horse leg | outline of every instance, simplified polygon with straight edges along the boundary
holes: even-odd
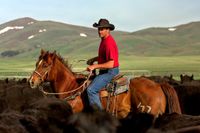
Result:
[[[117,104],[116,102],[117,106],[117,118],[125,118],[129,113],[131,109],[130,93],[130,92],[129,90],[128,92],[121,94],[117,96]]]

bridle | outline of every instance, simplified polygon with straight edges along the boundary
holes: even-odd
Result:
[[[36,73],[38,75],[42,82],[44,81],[44,77],[46,76],[46,78],[52,66],[52,64],[50,65],[46,68],[45,67],[46,71],[45,70],[43,75],[39,72],[36,70],[33,71],[33,73]]]
[[[67,100],[71,100],[75,98],[77,96],[81,95],[86,88],[87,86],[87,84],[92,74],[92,71],[90,71],[89,75],[88,75],[86,80],[81,84],[83,85],[81,85],[75,89],[70,91],[57,93],[49,92],[45,91],[43,87],[41,86],[39,86],[39,89],[45,96],[50,95],[63,95],[66,94],[64,95],[76,92],[74,95],[69,96],[63,99]],[[81,91],[78,91],[79,90]]]
[[[41,86],[43,85],[39,85],[39,89],[45,96],[50,95],[63,95],[70,94],[76,92],[74,95],[69,96],[63,99],[67,100],[71,100],[75,98],[77,96],[82,94],[85,89],[90,78],[92,74],[92,71],[90,71],[89,75],[88,75],[86,80],[84,81],[82,85],[73,90],[65,92],[55,93],[45,91],[43,87]],[[36,67],[36,68],[33,73],[36,73],[38,75],[42,82],[44,82],[44,78],[45,76],[47,77],[50,70],[52,66],[52,64],[48,66],[45,71],[42,72],[45,74],[42,74],[36,70],[38,67]]]

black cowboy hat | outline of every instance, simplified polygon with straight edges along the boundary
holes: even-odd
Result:
[[[109,28],[110,30],[114,30],[115,28],[115,27],[112,23],[111,25],[107,19],[100,19],[98,23],[94,23],[93,26],[93,27],[100,28]]]

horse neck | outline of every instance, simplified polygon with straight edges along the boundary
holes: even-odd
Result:
[[[62,63],[57,59],[55,63],[57,65],[53,67],[56,69],[53,70],[54,76],[53,85],[54,91],[58,93],[67,92],[72,90],[78,87],[78,84],[74,75],[70,69],[66,67],[64,67],[66,66]],[[63,96],[62,94],[61,98]]]

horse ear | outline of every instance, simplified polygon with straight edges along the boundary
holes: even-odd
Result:
[[[45,52],[45,50],[41,49],[41,54],[42,56]]]
[[[55,50],[52,54],[52,59],[54,60],[56,56],[56,52]]]
[[[193,80],[194,76],[192,73],[191,80]]]

